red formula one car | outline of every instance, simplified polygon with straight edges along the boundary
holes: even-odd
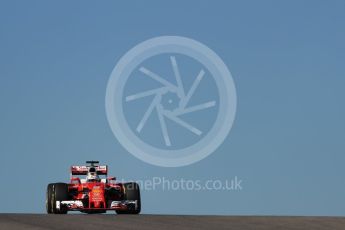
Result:
[[[85,213],[104,213],[108,210],[115,210],[117,214],[139,214],[141,209],[140,191],[138,184],[134,182],[124,183],[117,183],[115,177],[107,177],[108,170],[108,166],[100,166],[98,161],[87,161],[88,166],[72,166],[70,183],[52,183],[47,186],[46,203],[46,209],[48,214],[65,214],[69,211],[79,211]],[[86,180],[75,176],[81,176],[86,175]],[[100,176],[104,177],[102,180]]]

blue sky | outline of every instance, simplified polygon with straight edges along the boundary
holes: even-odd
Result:
[[[181,178],[206,180],[211,179],[225,180],[237,176],[243,180],[243,191],[146,191],[142,193],[144,213],[182,214],[264,215],[345,215],[345,167],[345,111],[344,104],[345,68],[345,1],[305,1],[114,1],[0,1],[0,154],[2,161],[0,171],[2,178],[0,193],[0,212],[44,212],[45,191],[47,183],[57,181],[67,181],[69,177],[68,167],[73,164],[82,164],[85,160],[96,159],[109,165],[112,173],[119,178],[145,179],[159,176],[171,179]],[[192,38],[204,43],[218,54],[230,69],[236,86],[238,101],[236,119],[229,135],[223,144],[209,157],[192,165],[179,168],[165,168],[149,165],[128,154],[115,138],[108,124],[105,112],[105,90],[110,74],[116,63],[131,47],[147,39],[164,35],[174,35]]]

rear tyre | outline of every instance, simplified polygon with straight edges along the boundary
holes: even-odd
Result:
[[[63,207],[60,204],[60,209],[57,209],[56,202],[57,201],[64,201],[69,200],[68,189],[68,185],[65,183],[56,183],[51,185],[53,185],[53,190],[51,200],[52,213],[57,214],[67,214],[67,209]]]
[[[119,214],[139,214],[141,210],[141,206],[140,189],[138,184],[134,182],[129,182],[131,183],[127,183],[123,184],[124,194],[124,200],[137,200],[137,205],[129,208],[131,209],[129,210],[124,211],[120,210],[116,210],[116,213]]]
[[[49,214],[53,213],[52,204],[52,200],[51,202],[52,198],[53,188],[53,184],[48,184],[46,194],[46,212]]]

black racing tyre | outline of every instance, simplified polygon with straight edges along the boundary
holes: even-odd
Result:
[[[52,210],[54,214],[67,214],[67,209],[63,209],[63,207],[61,207],[59,211],[56,206],[56,201],[64,201],[69,200],[68,189],[68,185],[65,183],[54,183],[53,186],[53,191],[51,200],[52,202]]]
[[[135,208],[134,206],[129,210],[124,211],[118,210],[115,212],[118,214],[139,214],[141,210],[141,202],[140,193],[140,189],[138,184],[134,182],[131,182],[123,184],[124,194],[124,200],[137,200],[137,205]]]
[[[49,214],[53,213],[52,204],[52,198],[53,188],[53,184],[48,184],[46,194],[46,212]]]

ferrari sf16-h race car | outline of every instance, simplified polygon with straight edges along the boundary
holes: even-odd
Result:
[[[108,166],[100,166],[98,161],[87,161],[88,166],[71,166],[71,176],[70,183],[52,183],[47,186],[46,201],[46,210],[48,214],[67,214],[68,211],[78,211],[89,214],[94,213],[104,213],[108,210],[115,210],[117,214],[139,214],[141,210],[140,190],[138,184],[134,182],[124,183],[117,183],[115,177],[107,177],[108,171]],[[79,178],[78,176],[86,175],[86,179]]]

